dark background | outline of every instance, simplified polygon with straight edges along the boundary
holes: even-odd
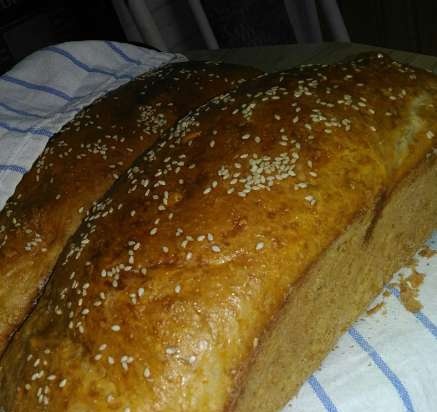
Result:
[[[19,60],[36,49],[52,44],[71,40],[104,39],[119,41],[126,41],[124,34],[110,0],[0,0],[0,73],[4,72]],[[337,0],[353,42],[362,43],[428,54],[437,56],[437,0]],[[208,15],[219,43],[221,47],[238,47],[293,43],[295,39],[282,0],[203,0],[204,9]],[[168,8],[173,3],[186,0],[163,0]],[[324,38],[329,42],[331,34],[324,28]]]

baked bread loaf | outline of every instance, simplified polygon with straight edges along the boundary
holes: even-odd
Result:
[[[259,74],[258,70],[225,64],[187,62],[170,65],[143,75],[85,109],[59,133],[52,139],[29,173],[24,176],[13,197],[9,200],[0,216],[0,354],[6,344],[8,337],[26,316],[70,235],[74,233],[93,202],[103,195],[122,172],[128,168],[134,159],[153,143],[160,134],[191,109],[244,80]]]
[[[378,54],[331,66],[315,66],[269,75],[248,82],[191,112],[139,159],[95,205],[61,255],[45,291],[30,317],[15,335],[0,362],[0,405],[7,411],[156,411],[223,412],[275,411],[287,401],[332,348],[337,339],[380,290],[393,271],[411,256],[437,223],[437,171],[434,144],[436,129],[437,80],[433,75],[400,64]]]

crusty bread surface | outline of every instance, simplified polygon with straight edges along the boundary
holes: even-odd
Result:
[[[315,369],[338,338],[377,293],[393,270],[426,238],[436,223],[435,152],[437,81],[432,74],[399,64],[381,55],[367,55],[338,65],[309,67],[267,75],[247,82],[191,112],[128,169],[89,213],[60,256],[52,276],[33,313],[15,335],[0,361],[0,405],[7,411],[107,411],[178,412],[273,411],[280,407]],[[422,211],[415,231],[410,218]],[[410,221],[397,222],[404,210]],[[366,250],[375,260],[366,263]]]
[[[244,80],[259,74],[258,70],[225,64],[186,62],[174,64],[146,73],[85,109],[52,138],[30,172],[25,175],[0,215],[0,354],[6,345],[8,338],[29,312],[66,242],[75,231],[93,202],[99,199],[124,170],[170,126],[180,117],[192,109]]]

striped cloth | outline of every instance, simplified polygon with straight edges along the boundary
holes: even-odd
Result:
[[[301,389],[297,396],[284,408],[282,412],[437,412],[437,254],[430,258],[417,256],[417,271],[425,274],[425,280],[420,289],[419,299],[423,306],[422,311],[414,314],[406,310],[399,300],[400,294],[397,288],[386,287],[390,297],[384,299],[384,311],[380,311],[370,316],[364,314],[339,341],[334,351],[330,353],[323,363],[321,369],[314,373]],[[437,231],[427,244],[433,249],[437,251]],[[394,279],[402,273],[409,276],[411,269],[401,269]],[[370,307],[383,300],[381,295]]]
[[[89,41],[85,42],[72,42],[45,48],[27,57],[7,73],[0,77],[0,210],[11,195],[24,173],[28,171],[47,143],[48,139],[85,106],[89,104],[97,98],[127,82],[142,73],[170,62],[186,60],[184,56],[167,53],[162,53],[130,45],[106,41]]]
[[[391,295],[385,302],[386,313],[379,312],[371,316],[364,316],[342,337],[336,348],[325,360],[320,370],[313,374],[303,386],[297,395],[282,412],[437,412],[437,255],[430,259],[419,257],[417,270],[427,274],[419,296],[424,309],[415,315],[407,311],[399,301],[399,289],[388,289]],[[184,56],[156,52],[129,45],[110,42],[90,42],[67,43],[49,47],[31,55],[6,74],[0,77],[0,210],[14,190],[22,176],[31,166],[45,146],[49,138],[76,114],[83,107],[98,97],[128,81],[143,72],[167,63],[184,60]],[[437,232],[428,244],[437,250]]]

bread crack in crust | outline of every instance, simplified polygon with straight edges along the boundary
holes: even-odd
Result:
[[[107,194],[95,204],[59,258],[52,277],[34,312],[15,336],[0,362],[0,404],[8,411],[188,411],[192,412],[273,411],[281,407],[320,363],[345,328],[362,312],[400,261],[393,259],[393,253],[409,254],[433,230],[437,196],[428,198],[418,181],[429,189],[436,176],[434,148],[436,91],[436,77],[372,53],[338,65],[305,67],[252,79],[190,112],[125,172]],[[395,224],[398,207],[431,211],[417,218],[417,237]],[[365,237],[381,192],[387,201],[369,236]],[[403,236],[408,234],[408,248]]]

